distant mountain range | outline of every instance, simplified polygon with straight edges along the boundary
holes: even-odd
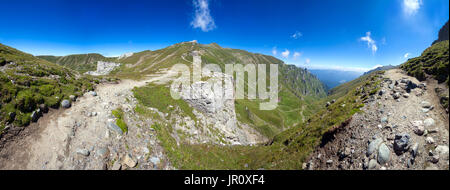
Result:
[[[380,71],[392,69],[397,67],[396,66],[388,65],[386,66],[381,66],[371,70],[364,73],[364,75],[369,74],[375,71]]]
[[[319,79],[321,81],[326,85],[328,90],[340,85],[341,84],[348,82],[357,78],[363,74],[362,72],[350,71],[346,71],[327,69],[310,69],[309,71],[313,74],[317,76]]]

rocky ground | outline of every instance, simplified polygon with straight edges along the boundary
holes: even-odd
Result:
[[[149,82],[170,78],[165,74],[153,76],[146,80],[140,81],[124,80],[119,83],[100,84],[96,87],[96,91],[87,93],[73,102],[70,108],[52,111],[22,131],[18,137],[5,143],[0,151],[0,169],[110,169],[114,170],[121,169],[172,169],[157,141],[156,135],[151,126],[151,121],[140,119],[134,112],[134,107],[136,103],[131,91],[133,87],[142,86]],[[128,132],[123,132],[115,123],[115,119],[111,111],[119,108],[124,111],[124,119],[128,126]]]
[[[409,169],[429,169],[433,170],[440,169],[449,170],[449,126],[448,113],[440,105],[435,89],[439,86],[435,80],[429,80],[423,83],[412,77],[406,76],[401,70],[393,69],[385,72],[385,79],[381,84],[381,89],[377,94],[366,101],[361,113],[355,114],[349,123],[338,131],[332,140],[319,146],[310,157],[308,162],[304,164],[304,169],[324,170],[331,169],[357,170],[362,169],[398,170]]]

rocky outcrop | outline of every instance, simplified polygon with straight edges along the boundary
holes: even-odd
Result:
[[[232,76],[221,73],[215,72],[205,81],[199,81],[190,85],[189,90],[190,94],[183,92],[181,98],[194,108],[193,113],[196,117],[197,122],[194,122],[194,118],[186,117],[176,116],[176,121],[175,128],[190,134],[190,139],[191,143],[202,143],[207,142],[217,144],[244,145],[253,144],[257,143],[259,134],[253,129],[243,124],[239,125],[236,116],[234,99],[234,88],[229,88],[224,85],[222,86],[222,82],[230,82],[233,80]],[[226,97],[226,94],[231,94],[233,97]]]
[[[448,20],[445,24],[440,30],[438,35],[438,39],[433,42],[432,45],[436,44],[437,43],[442,41],[449,40],[449,25]]]
[[[96,76],[100,75],[104,75],[108,74],[112,71],[117,67],[121,65],[119,64],[121,63],[109,62],[98,61],[97,64],[97,70],[95,71],[89,71],[84,74],[87,74]]]

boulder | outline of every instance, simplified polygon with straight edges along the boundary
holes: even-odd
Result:
[[[445,145],[438,145],[435,149],[435,153],[439,155],[442,159],[447,160],[449,160],[449,147]]]
[[[64,99],[61,103],[61,106],[64,108],[70,108],[71,106],[71,105],[70,101],[65,99],[65,101]]]
[[[387,145],[383,143],[382,143],[379,148],[378,151],[378,162],[382,165],[388,162],[389,162],[390,158],[390,151]]]
[[[406,133],[402,133],[404,134],[397,134],[395,135],[394,146],[393,145],[395,153],[399,155],[408,150],[408,144],[410,139],[410,135]]]
[[[414,133],[420,136],[423,135],[425,129],[422,121],[418,120],[419,121],[413,121],[411,122],[413,131],[414,131]]]
[[[372,159],[369,161],[368,168],[370,170],[376,169],[377,165],[378,165],[376,160],[374,159]]]
[[[378,148],[383,141],[381,138],[378,138],[370,142],[368,148],[367,152],[367,156],[370,156],[371,155],[378,150]]]

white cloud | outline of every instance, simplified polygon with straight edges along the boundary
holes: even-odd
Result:
[[[288,58],[290,54],[290,51],[286,49],[285,51],[280,54],[285,58]]]
[[[195,15],[191,23],[192,27],[195,28],[200,28],[203,32],[207,32],[212,30],[216,28],[216,26],[214,20],[211,16],[209,6],[209,0],[193,0]]]
[[[403,0],[403,10],[406,15],[413,15],[417,13],[419,9],[422,4],[422,0]]]
[[[305,61],[305,65],[309,65],[310,63],[310,59],[308,57]]]
[[[303,53],[295,52],[294,51],[293,58],[294,60],[301,56],[302,54]]]
[[[369,48],[371,48],[373,55],[376,52],[378,48],[377,49],[376,43],[371,37],[371,33],[370,31],[366,33],[366,36],[360,38],[361,41],[366,41]]]
[[[405,55],[402,57],[407,58],[410,56],[410,53],[405,53],[407,54],[403,54]]]
[[[296,31],[291,37],[295,39],[297,39],[303,36],[304,35],[300,32]]]
[[[383,67],[383,65],[379,64],[377,65],[376,65],[369,69],[370,70],[371,70],[375,69],[379,67]]]
[[[275,57],[277,54],[277,48],[275,46],[272,50],[272,53]]]

